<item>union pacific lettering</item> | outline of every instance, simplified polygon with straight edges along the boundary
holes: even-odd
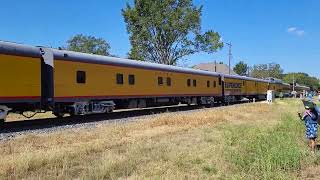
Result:
[[[242,83],[237,83],[229,82],[225,82],[225,88],[228,89],[241,89],[242,87]]]

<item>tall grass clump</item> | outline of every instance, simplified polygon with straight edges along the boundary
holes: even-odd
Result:
[[[304,125],[291,115],[287,114],[282,116],[279,124],[271,128],[263,128],[263,124],[260,125],[261,127],[246,125],[238,127],[229,127],[231,128],[227,133],[227,144],[229,150],[226,153],[227,157],[234,166],[236,174],[234,175],[242,178],[265,179],[291,179],[294,171],[295,172],[301,169],[301,163],[306,155],[305,149],[301,147],[301,143],[299,143],[304,130],[303,126]]]

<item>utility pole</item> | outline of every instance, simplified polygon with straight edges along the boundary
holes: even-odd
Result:
[[[215,72],[217,72],[217,63],[215,59],[214,66],[215,64],[214,71]]]
[[[293,72],[293,88],[294,98],[296,98],[295,87],[295,74]]]
[[[295,91],[295,74],[293,72],[293,91]]]
[[[228,53],[229,57],[229,74],[231,74],[231,60],[232,56],[231,49],[232,45],[230,41],[229,43],[225,43],[228,45],[229,49],[229,55]]]

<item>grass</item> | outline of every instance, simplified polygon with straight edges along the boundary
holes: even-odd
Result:
[[[303,134],[303,128],[300,122],[295,118],[288,114],[283,116],[279,124],[269,129],[265,129],[257,127],[244,126],[238,127],[229,127],[225,129],[227,138],[227,145],[231,147],[227,152],[227,156],[229,157],[229,161],[236,167],[237,176],[242,178],[249,179],[257,177],[260,179],[290,179],[294,178],[294,172],[302,169],[302,163],[308,152],[299,144],[299,140]]]
[[[270,105],[263,103],[248,104],[212,109],[205,109],[198,112],[166,114],[156,115],[153,119],[123,124],[100,125],[94,129],[77,129],[67,130],[45,134],[34,134],[21,136],[8,141],[0,142],[0,179],[187,179],[290,179],[316,176],[308,172],[316,172],[320,163],[320,154],[312,155],[306,147],[304,139],[304,125],[296,118],[296,112],[302,110],[300,102],[292,100],[283,100]]]

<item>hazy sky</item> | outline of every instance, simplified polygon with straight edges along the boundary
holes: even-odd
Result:
[[[231,41],[233,45],[233,65],[242,59],[251,65],[274,62],[281,64],[285,72],[300,71],[309,73],[320,78],[320,1],[314,0],[194,0],[195,5],[203,5],[202,27],[204,31],[211,29],[219,32],[222,36],[224,41]],[[79,0],[42,0],[29,0],[27,1],[2,1],[0,8],[1,23],[0,28],[0,40],[10,41],[28,44],[56,47],[65,45],[66,40],[77,33],[92,35],[106,39],[112,48],[110,53],[125,57],[130,49],[128,36],[120,9],[125,7],[127,0],[93,0],[89,1]],[[228,63],[227,48],[213,54],[208,55],[204,53],[189,56],[183,64],[188,65],[217,60]]]

